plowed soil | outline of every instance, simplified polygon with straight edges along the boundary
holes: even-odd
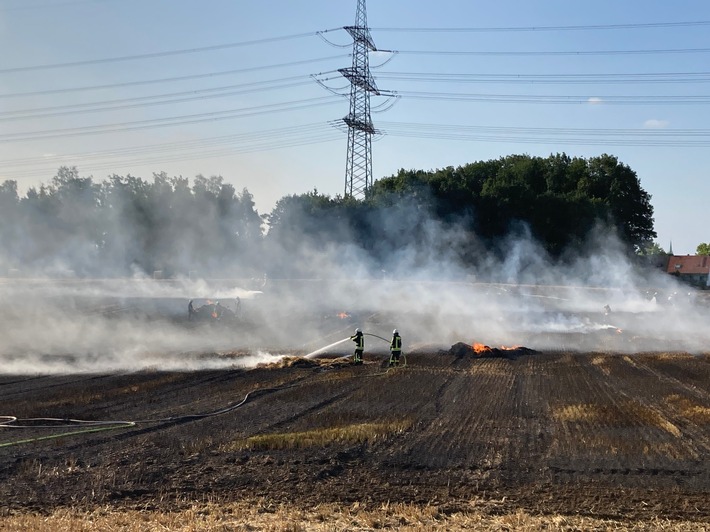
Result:
[[[638,520],[658,517],[710,522],[710,356],[676,353],[623,355],[610,353],[535,352],[490,359],[425,349],[408,354],[407,366],[387,371],[381,358],[367,357],[362,366],[326,361],[304,361],[247,369],[173,373],[154,371],[126,374],[55,376],[0,376],[0,414],[26,419],[42,417],[133,422],[137,424],[88,433],[85,426],[49,428],[0,428],[0,510],[48,512],[59,507],[91,508],[95,507],[173,509],[188,501],[268,500],[308,506],[331,502],[400,502],[437,505],[452,510],[475,499],[492,514],[524,510],[536,514],[562,514]]]

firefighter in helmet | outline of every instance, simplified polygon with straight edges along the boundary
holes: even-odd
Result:
[[[364,349],[364,336],[360,328],[357,328],[354,335],[349,338],[356,343],[356,347],[355,348],[353,360],[354,364],[362,364],[362,360]]]
[[[397,329],[393,329],[392,339],[390,345],[390,350],[391,354],[389,363],[389,367],[398,366],[402,350],[402,339],[399,334]]]

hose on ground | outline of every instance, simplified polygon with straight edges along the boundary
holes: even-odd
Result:
[[[133,420],[82,420],[78,419],[41,417],[37,418],[20,418],[4,415],[0,416],[0,429],[51,429],[84,427],[83,430],[62,433],[8,442],[0,442],[0,448],[75,435],[134,427],[139,424],[148,424],[171,423],[208,418],[228,413],[246,404],[253,395],[278,391],[301,386],[301,382],[291,384],[274,387],[256,389],[247,393],[241,401],[216,410],[200,413],[151,419]],[[390,367],[383,372],[358,375],[362,378],[387,375],[394,368]],[[389,340],[370,333],[364,333],[388,342]],[[404,368],[408,364],[404,355]]]

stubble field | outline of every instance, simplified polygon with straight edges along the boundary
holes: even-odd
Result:
[[[37,530],[151,529],[322,530],[395,528],[440,529],[705,529],[710,523],[710,355],[664,352],[632,354],[564,351],[514,352],[494,359],[422,347],[408,354],[406,367],[387,371],[383,357],[368,355],[361,367],[333,357],[314,360],[293,357],[276,364],[249,369],[178,372],[150,370],[128,373],[39,376],[0,376],[0,413],[19,420],[0,430],[0,528],[33,528]],[[21,421],[44,417],[112,422],[106,426],[62,421]],[[243,353],[220,353],[220,358],[239,358]]]

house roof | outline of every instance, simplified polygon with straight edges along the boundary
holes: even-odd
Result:
[[[710,257],[702,255],[692,255],[678,256],[674,255],[668,258],[667,273],[692,274],[710,274]]]

